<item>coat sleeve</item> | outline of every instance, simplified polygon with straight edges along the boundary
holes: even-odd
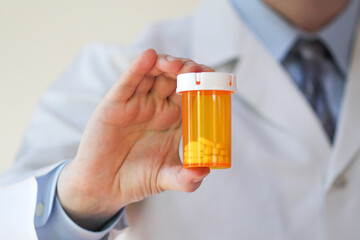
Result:
[[[36,203],[37,186],[35,178],[28,178],[26,180],[9,185],[0,187],[0,210],[1,214],[0,221],[0,239],[10,239],[8,240],[25,239],[33,240],[37,239],[36,233],[34,225],[34,215]]]

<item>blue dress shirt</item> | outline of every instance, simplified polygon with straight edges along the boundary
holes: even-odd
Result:
[[[280,62],[286,55],[298,37],[301,36],[310,38],[314,37],[319,38],[325,43],[334,57],[336,63],[345,76],[347,75],[354,33],[358,17],[359,2],[356,0],[351,0],[341,14],[327,26],[321,30],[315,33],[309,34],[298,29],[291,25],[260,0],[230,0],[236,10],[247,25],[262,42],[275,59]],[[35,214],[35,226],[39,239],[101,239],[117,224],[125,228],[127,225],[124,215],[124,208],[117,214],[98,232],[93,232],[80,227],[69,218],[61,206],[56,196],[56,188],[57,180],[62,169],[68,162],[64,162],[52,171],[45,175],[37,178],[38,186],[38,192],[37,205],[41,204],[44,208],[41,214]]]

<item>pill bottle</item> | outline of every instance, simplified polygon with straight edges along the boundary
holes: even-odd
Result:
[[[222,169],[231,167],[231,96],[236,90],[234,74],[211,72],[201,72],[199,73],[185,73],[177,76],[177,87],[176,92],[182,95],[182,120],[183,142],[183,162],[184,168],[203,167],[208,167],[212,169]]]

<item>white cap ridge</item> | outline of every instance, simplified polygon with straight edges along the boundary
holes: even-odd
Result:
[[[208,90],[217,90],[230,91],[235,94],[236,90],[236,86],[235,75],[233,74],[217,72],[199,72],[197,73],[187,73],[181,74],[177,76],[177,86],[176,93],[180,94],[185,91]]]

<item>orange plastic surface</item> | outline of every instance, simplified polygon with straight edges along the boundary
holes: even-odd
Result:
[[[183,164],[185,168],[200,167],[208,167],[212,169],[231,168],[231,92],[227,91],[209,90],[203,90],[201,91],[192,91],[182,92],[182,112],[183,116],[182,120],[183,128]]]

